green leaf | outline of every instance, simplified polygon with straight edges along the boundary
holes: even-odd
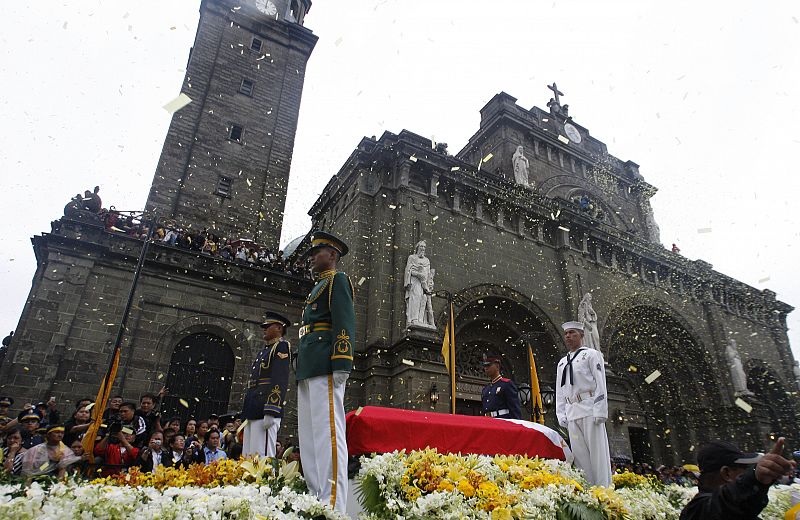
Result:
[[[587,505],[583,503],[574,503],[569,502],[561,504],[561,506],[557,513],[557,520],[606,520],[605,513],[591,508]]]
[[[379,513],[384,509],[385,502],[381,494],[379,484],[375,476],[371,475],[366,475],[360,482],[356,493],[359,501],[365,511],[373,513]]]

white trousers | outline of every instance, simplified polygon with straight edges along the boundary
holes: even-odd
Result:
[[[587,480],[591,485],[610,486],[612,481],[611,476],[610,455],[605,423],[595,424],[593,416],[588,416],[578,419],[569,421],[568,428],[570,439],[570,445],[574,458],[575,464],[585,472]]]
[[[316,495],[323,503],[327,503],[336,510],[345,513],[346,507],[348,482],[347,477],[348,450],[347,452],[345,416],[343,403],[345,383],[335,389],[332,375],[307,378],[298,382],[298,429],[302,469],[310,492]]]
[[[278,418],[273,421],[271,426],[265,430],[264,425],[264,419],[252,420],[248,420],[244,427],[243,450],[242,454],[246,457],[253,455],[265,456],[274,458],[276,454],[276,450],[277,434],[282,420]]]

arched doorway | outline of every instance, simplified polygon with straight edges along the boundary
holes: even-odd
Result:
[[[224,339],[211,333],[202,332],[188,335],[177,344],[172,355],[166,385],[170,393],[164,400],[162,414],[168,417],[177,416],[185,419],[191,416],[205,419],[212,413],[222,414],[227,412],[234,369],[234,358],[231,348]]]
[[[753,443],[745,449],[762,450],[772,441],[782,436],[787,438],[787,445],[793,440],[798,438],[798,429],[794,410],[785,388],[773,371],[766,364],[759,360],[752,360],[747,364],[750,368],[747,373],[747,387],[754,395],[757,410],[751,415],[755,415],[755,420],[757,431],[752,432]]]
[[[609,439],[612,455],[628,450],[643,459],[635,462],[652,462],[676,465],[694,459],[693,448],[704,440],[719,438],[719,428],[725,428],[715,411],[721,399],[720,388],[716,373],[706,356],[706,350],[700,342],[680,320],[661,308],[647,304],[628,305],[612,314],[605,327],[601,344],[607,352],[609,393],[617,396],[617,402],[611,401],[609,408]]]
[[[461,390],[457,391],[457,413],[472,415],[481,414],[480,389],[488,382],[481,366],[482,359],[486,356],[496,356],[501,358],[503,375],[512,379],[518,386],[524,383],[530,384],[530,375],[527,347],[529,343],[533,349],[541,386],[552,386],[558,357],[558,352],[552,330],[537,315],[537,310],[523,296],[517,298],[512,295],[491,295],[474,298],[460,306],[455,320],[456,330],[456,369]],[[531,412],[529,403],[523,409],[523,417],[529,417]],[[548,424],[556,420],[548,417]]]

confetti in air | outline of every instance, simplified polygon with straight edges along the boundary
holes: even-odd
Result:
[[[493,153],[488,153],[482,160],[482,161],[480,162],[485,163],[489,161],[493,158]]]
[[[188,408],[189,406],[188,402],[184,399],[179,399],[179,403],[185,408]]]
[[[561,135],[558,135],[558,140],[564,143],[565,144],[569,144],[570,142],[571,141],[567,138]]]
[[[712,228],[699,228],[697,231],[698,234],[712,233]]]
[[[163,106],[164,109],[171,114],[173,114],[186,106],[192,102],[192,99],[182,92],[179,96],[174,99]]]
[[[738,398],[735,400],[735,404],[747,413],[749,414],[752,410],[752,406],[741,398]]]
[[[661,376],[661,372],[658,370],[656,370],[644,379],[647,384],[651,384],[657,379]]]

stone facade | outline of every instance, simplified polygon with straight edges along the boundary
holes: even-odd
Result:
[[[135,400],[143,392],[156,392],[163,384],[173,389],[181,386],[185,389],[166,399],[166,414],[183,416],[239,410],[250,373],[250,363],[263,346],[260,325],[265,310],[276,310],[298,323],[303,302],[312,285],[310,281],[276,272],[234,263],[159,244],[151,244],[148,251],[124,337],[120,364],[114,392]],[[144,241],[116,233],[109,233],[96,224],[66,219],[53,222],[52,232],[33,238],[38,268],[9,353],[0,371],[1,389],[21,403],[39,401],[45,396],[55,396],[59,403],[69,403],[79,398],[95,396],[113,350],[112,345],[133,281],[133,272]],[[197,371],[188,388],[173,365],[183,340],[199,334],[215,337],[221,356],[196,353],[192,363],[201,366],[208,360],[207,372]],[[294,392],[288,392],[289,430],[296,422]],[[296,337],[297,327],[292,327],[286,337]],[[211,363],[227,357],[228,364]]]
[[[171,219],[183,226],[208,227],[219,235],[237,238],[246,237],[277,251],[282,224],[290,166],[307,61],[318,38],[300,24],[310,2],[277,2],[279,16],[269,16],[256,10],[253,1],[203,0],[195,44],[191,51],[181,91],[192,99],[192,103],[174,114],[158,164],[146,207],[149,212],[156,211],[161,218]],[[293,10],[299,10],[299,24],[285,20]],[[231,136],[235,125],[241,129],[241,137]]]
[[[406,259],[419,239],[427,240],[427,255],[437,270],[435,287],[452,293],[456,309],[458,409],[463,413],[480,413],[480,389],[485,382],[478,361],[485,352],[503,356],[505,372],[520,382],[529,381],[526,343],[533,345],[541,383],[554,387],[556,362],[565,353],[559,323],[576,319],[579,301],[585,292],[593,292],[603,353],[609,365],[610,410],[609,429],[612,453],[669,464],[692,459],[693,448],[713,436],[730,437],[749,447],[763,447],[767,436],[778,433],[800,441],[794,422],[796,395],[785,321],[791,307],[776,300],[774,292],[757,290],[715,271],[706,262],[689,260],[661,247],[649,200],[656,190],[643,180],[635,163],[615,158],[579,124],[535,108],[527,111],[501,92],[481,110],[481,128],[455,157],[409,130],[362,141],[310,210],[315,228],[334,231],[348,242],[351,249],[342,266],[355,282],[359,354],[356,379],[349,392],[350,405],[385,405],[446,412],[450,391],[440,352],[447,307],[445,299],[436,299],[438,334],[405,328],[402,279]],[[736,405],[724,351],[730,337],[737,340],[753,396],[747,399],[754,409],[749,414]],[[510,159],[520,143],[529,155],[532,189],[515,184]],[[563,124],[569,121],[582,133],[579,145],[564,139]],[[432,405],[430,395],[434,383],[442,399]],[[643,380],[658,369],[662,375],[650,385]],[[580,207],[581,195],[591,201],[591,208]],[[554,413],[548,414],[547,424],[555,426]]]

